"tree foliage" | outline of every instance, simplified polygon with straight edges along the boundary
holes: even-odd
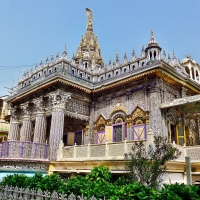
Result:
[[[165,167],[166,162],[172,160],[176,159],[180,156],[181,152],[175,147],[171,144],[169,144],[166,137],[159,136],[155,136],[154,139],[154,145],[150,145],[147,151],[146,145],[144,142],[140,141],[141,142],[136,142],[132,147],[132,151],[127,154],[125,154],[126,163],[125,164],[126,169],[129,173],[128,178],[132,180],[148,186],[151,188],[158,188],[161,182],[162,182],[162,178],[164,174],[166,171],[166,165]]]

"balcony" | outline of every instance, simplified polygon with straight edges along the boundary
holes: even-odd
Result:
[[[185,156],[190,156],[191,162],[200,162],[200,145],[192,146],[186,146],[174,145],[182,152],[181,155],[177,160],[176,158],[176,161],[185,162]]]
[[[0,144],[0,160],[23,160],[35,160],[48,161],[48,157],[49,145],[47,144],[36,143],[24,141],[6,141]]]
[[[124,154],[130,152],[134,143],[139,141],[129,141],[125,140],[122,142],[112,143],[98,144],[78,145],[70,146],[66,146],[64,147],[62,143],[60,145],[58,151],[57,161],[81,161],[100,160],[124,160]],[[142,141],[146,144],[146,139]]]

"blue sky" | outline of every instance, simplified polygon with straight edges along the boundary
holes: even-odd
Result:
[[[65,43],[66,45],[68,54],[70,58],[76,51],[82,35],[85,33],[86,25],[86,15],[85,8],[90,8],[93,12],[93,23],[94,31],[98,38],[104,61],[107,64],[110,58],[114,59],[117,50],[122,61],[125,50],[129,58],[134,47],[137,55],[139,57],[143,43],[146,46],[150,38],[150,32],[152,28],[155,34],[155,38],[158,42],[160,46],[172,55],[174,49],[176,56],[182,60],[186,54],[190,53],[195,61],[200,62],[200,52],[199,48],[200,40],[200,0],[183,0],[179,1],[169,0],[120,0],[41,0],[22,0],[18,1],[10,0],[0,0],[0,95],[7,95],[7,90],[3,86],[12,87],[13,78],[16,86],[18,78],[18,70],[17,66],[20,66],[20,71],[21,77],[24,70],[42,60],[45,61],[47,56],[50,58],[52,54],[56,55],[57,52],[63,53]],[[14,67],[13,69],[4,66]]]

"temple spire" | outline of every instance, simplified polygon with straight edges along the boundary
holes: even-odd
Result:
[[[86,28],[86,32],[82,37],[80,43],[74,56],[74,60],[77,65],[79,65],[84,62],[85,64],[86,62],[89,67],[90,65],[90,69],[93,70],[98,64],[98,66],[102,66],[104,65],[100,49],[98,42],[98,38],[96,35],[96,37],[94,36],[93,27],[92,14],[92,10],[86,8],[87,24]]]

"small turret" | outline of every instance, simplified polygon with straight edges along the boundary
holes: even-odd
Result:
[[[133,47],[132,56],[132,61],[135,61],[137,59],[134,48]]]
[[[46,59],[46,64],[49,64],[48,55]]]
[[[141,57],[145,57],[146,53],[145,55],[144,45],[143,44],[140,57],[143,58]]]
[[[128,61],[128,57],[127,59],[126,51],[124,54],[124,58],[123,63],[127,63]]]
[[[54,57],[52,53],[51,62],[52,63],[54,63]]]
[[[59,59],[59,52],[57,52],[56,59],[57,62]]]
[[[117,51],[116,56],[116,63],[119,63],[119,56]]]
[[[160,53],[162,49],[158,44],[159,43],[155,40],[154,35],[154,33],[152,29],[151,31],[151,37],[149,43],[148,41],[148,46],[145,50],[145,51],[147,55],[147,59],[152,61],[156,60],[160,60]]]

